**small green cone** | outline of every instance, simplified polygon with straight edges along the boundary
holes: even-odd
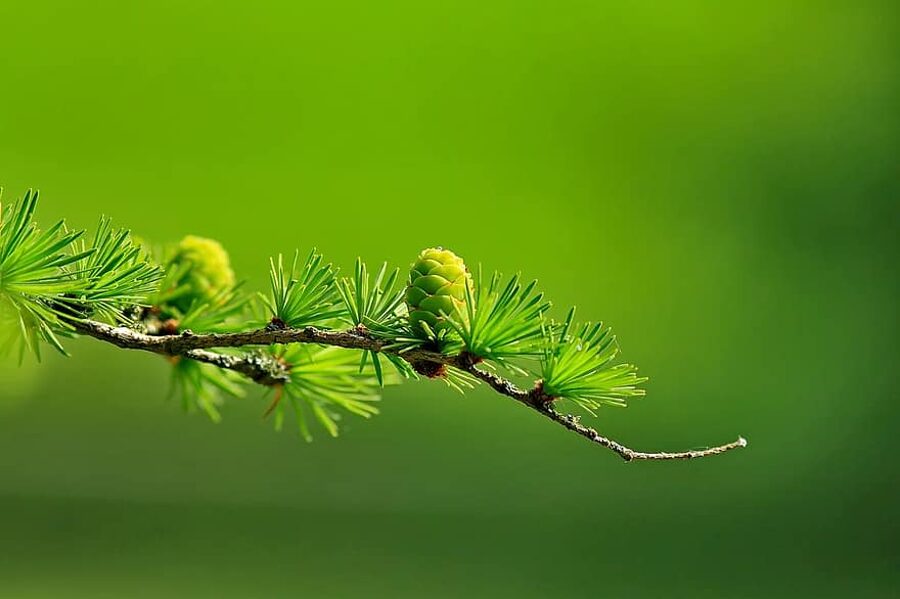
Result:
[[[466,285],[471,286],[471,278],[463,260],[451,251],[440,248],[430,248],[422,251],[411,268],[406,295],[406,301],[409,311],[409,318],[413,331],[422,338],[430,337],[428,329],[436,334],[450,327],[441,314],[453,315],[457,308],[462,308],[466,300]]]
[[[175,254],[169,263],[169,268],[182,268],[189,266],[178,285],[188,285],[189,291],[175,299],[172,304],[184,313],[194,300],[209,301],[235,284],[235,276],[230,264],[229,256],[221,244],[215,240],[189,235],[179,242]]]

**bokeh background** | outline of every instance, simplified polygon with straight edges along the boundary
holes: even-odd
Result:
[[[73,358],[49,356],[41,366],[0,364],[0,595],[7,597],[894,597],[900,569],[896,432],[898,415],[898,147],[900,143],[900,30],[896,2],[537,2],[404,3],[46,2],[6,0],[0,4],[0,180],[8,201],[33,186],[43,191],[39,217],[88,228],[102,212],[154,241],[173,241],[188,232],[218,238],[229,248],[238,275],[263,289],[268,255],[316,246],[346,269],[357,255],[405,267],[422,247],[444,244],[473,262],[539,279],[561,315],[569,304],[616,327],[625,355],[651,377],[648,396],[625,410],[605,409],[595,424],[604,432],[641,449],[683,449],[747,436],[751,447],[706,462],[629,464],[484,389],[463,398],[438,384],[416,383],[388,390],[378,419],[348,422],[342,437],[307,444],[291,431],[276,433],[260,417],[265,402],[257,395],[229,403],[218,426],[166,399],[167,364],[83,339],[69,344]]]

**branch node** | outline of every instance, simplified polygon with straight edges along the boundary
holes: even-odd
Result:
[[[445,364],[428,360],[415,360],[411,362],[412,368],[419,374],[431,379],[444,377],[447,373],[447,367]]]
[[[543,380],[537,380],[533,388],[528,393],[529,400],[537,407],[541,409],[547,409],[557,398],[553,396],[546,394],[544,390],[544,384]]]
[[[265,329],[268,331],[279,331],[284,330],[288,328],[286,323],[281,319],[277,317],[273,317],[270,322],[266,325]]]
[[[467,351],[463,351],[458,355],[457,362],[459,368],[463,370],[469,370],[473,367],[483,362],[483,358],[482,358]]]
[[[162,335],[175,335],[178,333],[179,321],[175,319],[170,318],[161,323],[159,327],[159,333]]]

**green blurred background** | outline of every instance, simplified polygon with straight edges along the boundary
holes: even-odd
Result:
[[[41,366],[0,364],[0,595],[7,597],[886,597],[898,594],[898,469],[894,463],[898,402],[898,146],[900,142],[900,29],[896,2],[527,2],[302,4],[197,2],[0,2],[0,179],[7,201],[34,185],[43,191],[39,217],[89,228],[102,212],[150,240],[171,241],[191,232],[223,241],[240,276],[262,289],[270,253],[317,246],[344,269],[359,255],[405,267],[422,247],[444,244],[474,263],[539,278],[560,313],[570,304],[615,326],[627,357],[651,377],[648,396],[625,410],[604,409],[595,425],[640,449],[682,449],[747,436],[749,449],[700,462],[627,464],[484,389],[463,398],[426,381],[388,390],[378,419],[349,422],[342,437],[307,444],[292,432],[275,433],[260,417],[265,402],[257,395],[227,404],[220,426],[166,401],[167,365],[160,359],[83,340],[69,343],[72,359],[50,356]]]

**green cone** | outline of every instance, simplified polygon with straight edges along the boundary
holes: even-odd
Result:
[[[430,248],[422,251],[411,268],[406,295],[406,302],[409,309],[409,318],[414,332],[423,337],[427,336],[427,331],[421,324],[426,323],[431,330],[437,333],[449,327],[441,313],[452,315],[457,308],[462,308],[466,298],[466,285],[471,286],[471,278],[462,259],[451,251],[440,248]]]
[[[181,240],[176,249],[176,253],[170,261],[168,268],[187,268],[178,285],[187,285],[188,291],[171,302],[184,313],[194,300],[209,301],[235,284],[235,276],[230,264],[229,256],[221,244],[215,240],[189,235]]]

